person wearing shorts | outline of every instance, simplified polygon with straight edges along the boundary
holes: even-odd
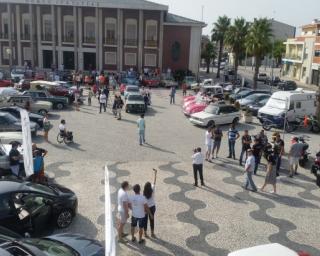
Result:
[[[290,173],[289,177],[291,177],[292,178],[294,174],[297,174],[298,164],[299,166],[299,160],[303,150],[303,144],[298,142],[298,138],[294,137],[292,140],[293,145],[292,143],[289,153],[289,157]]]
[[[205,139],[206,151],[205,160],[211,162],[211,158],[210,157],[212,150],[213,143],[212,136],[212,127],[208,127],[208,128],[205,134]]]
[[[127,222],[127,220],[129,216],[128,210],[129,208],[129,200],[127,192],[129,187],[129,183],[127,181],[123,181],[125,182],[122,182],[121,187],[118,192],[118,241],[121,242],[126,242],[122,239],[128,234],[123,233],[124,226]]]
[[[221,128],[217,126],[213,128],[212,134],[213,140],[212,155],[212,159],[214,159],[214,154],[216,149],[216,158],[218,158],[218,155],[221,143],[221,140],[223,136],[222,130],[220,129]]]
[[[139,244],[141,244],[145,242],[146,241],[142,238],[145,225],[145,217],[146,213],[151,217],[149,218],[153,219],[153,216],[149,209],[147,202],[147,200],[144,196],[140,194],[141,189],[139,184],[135,184],[137,185],[134,185],[133,190],[135,194],[129,197],[129,202],[130,202],[129,206],[132,210],[131,227],[132,242],[135,242],[136,240],[134,233],[135,233],[135,229],[138,225],[139,233]]]

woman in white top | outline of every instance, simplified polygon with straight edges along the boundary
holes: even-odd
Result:
[[[152,169],[154,170],[154,181],[152,185],[149,181],[145,184],[143,194],[147,200],[147,204],[151,213],[153,217],[151,219],[150,217],[147,213],[145,216],[144,227],[144,233],[146,238],[148,238],[149,237],[147,233],[148,219],[150,220],[151,236],[151,237],[156,238],[155,234],[154,233],[154,216],[156,209],[154,197],[157,172],[157,170],[156,169]]]

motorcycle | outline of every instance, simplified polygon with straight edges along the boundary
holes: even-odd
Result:
[[[303,144],[303,148],[302,153],[299,160],[299,164],[301,167],[305,167],[305,166],[309,160],[309,158],[310,152],[308,151],[309,145],[306,141],[304,137],[303,136],[299,136],[301,137],[298,137],[298,142]]]
[[[314,163],[311,168],[311,173],[313,173],[315,175],[316,179],[316,183],[320,188],[320,150],[316,155],[316,157]]]
[[[269,119],[265,117],[263,117],[259,119],[262,124],[263,129],[268,131],[272,129],[270,128],[281,129],[285,129],[286,132],[291,133],[294,129],[294,127],[291,122],[290,122],[286,119],[282,117],[275,118],[273,119]]]
[[[294,131],[300,128],[306,128],[310,130],[311,132],[315,133],[319,133],[320,131],[320,126],[318,121],[315,116],[310,115],[308,116],[303,117],[305,118],[296,118],[294,121],[290,122],[292,126]]]

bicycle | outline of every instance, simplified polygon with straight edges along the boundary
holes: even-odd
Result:
[[[73,137],[72,132],[67,132],[67,134],[62,134],[60,131],[57,136],[57,142],[60,144],[64,142],[65,144],[69,144],[73,142]]]

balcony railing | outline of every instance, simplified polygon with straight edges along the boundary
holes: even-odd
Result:
[[[21,40],[30,40],[31,37],[30,34],[21,34],[20,36]]]
[[[8,33],[2,33],[1,31],[0,35],[0,39],[8,39],[9,38]]]
[[[285,55],[285,59],[295,60],[298,61],[302,61],[302,56],[301,55],[287,54]]]
[[[68,35],[70,36],[65,35],[63,38],[63,42],[68,43],[73,43],[74,41],[74,36],[72,35],[73,36]]]
[[[145,40],[145,46],[148,47],[157,47],[158,46],[158,42],[155,40]]]
[[[42,34],[42,41],[46,41],[51,42],[53,37],[52,38],[52,34]]]
[[[109,45],[117,45],[117,39],[115,38],[104,38],[104,44]]]
[[[84,41],[82,42],[89,44],[94,44],[96,42],[95,37],[84,37]]]
[[[124,45],[127,46],[137,46],[137,40],[135,39],[124,39]]]

